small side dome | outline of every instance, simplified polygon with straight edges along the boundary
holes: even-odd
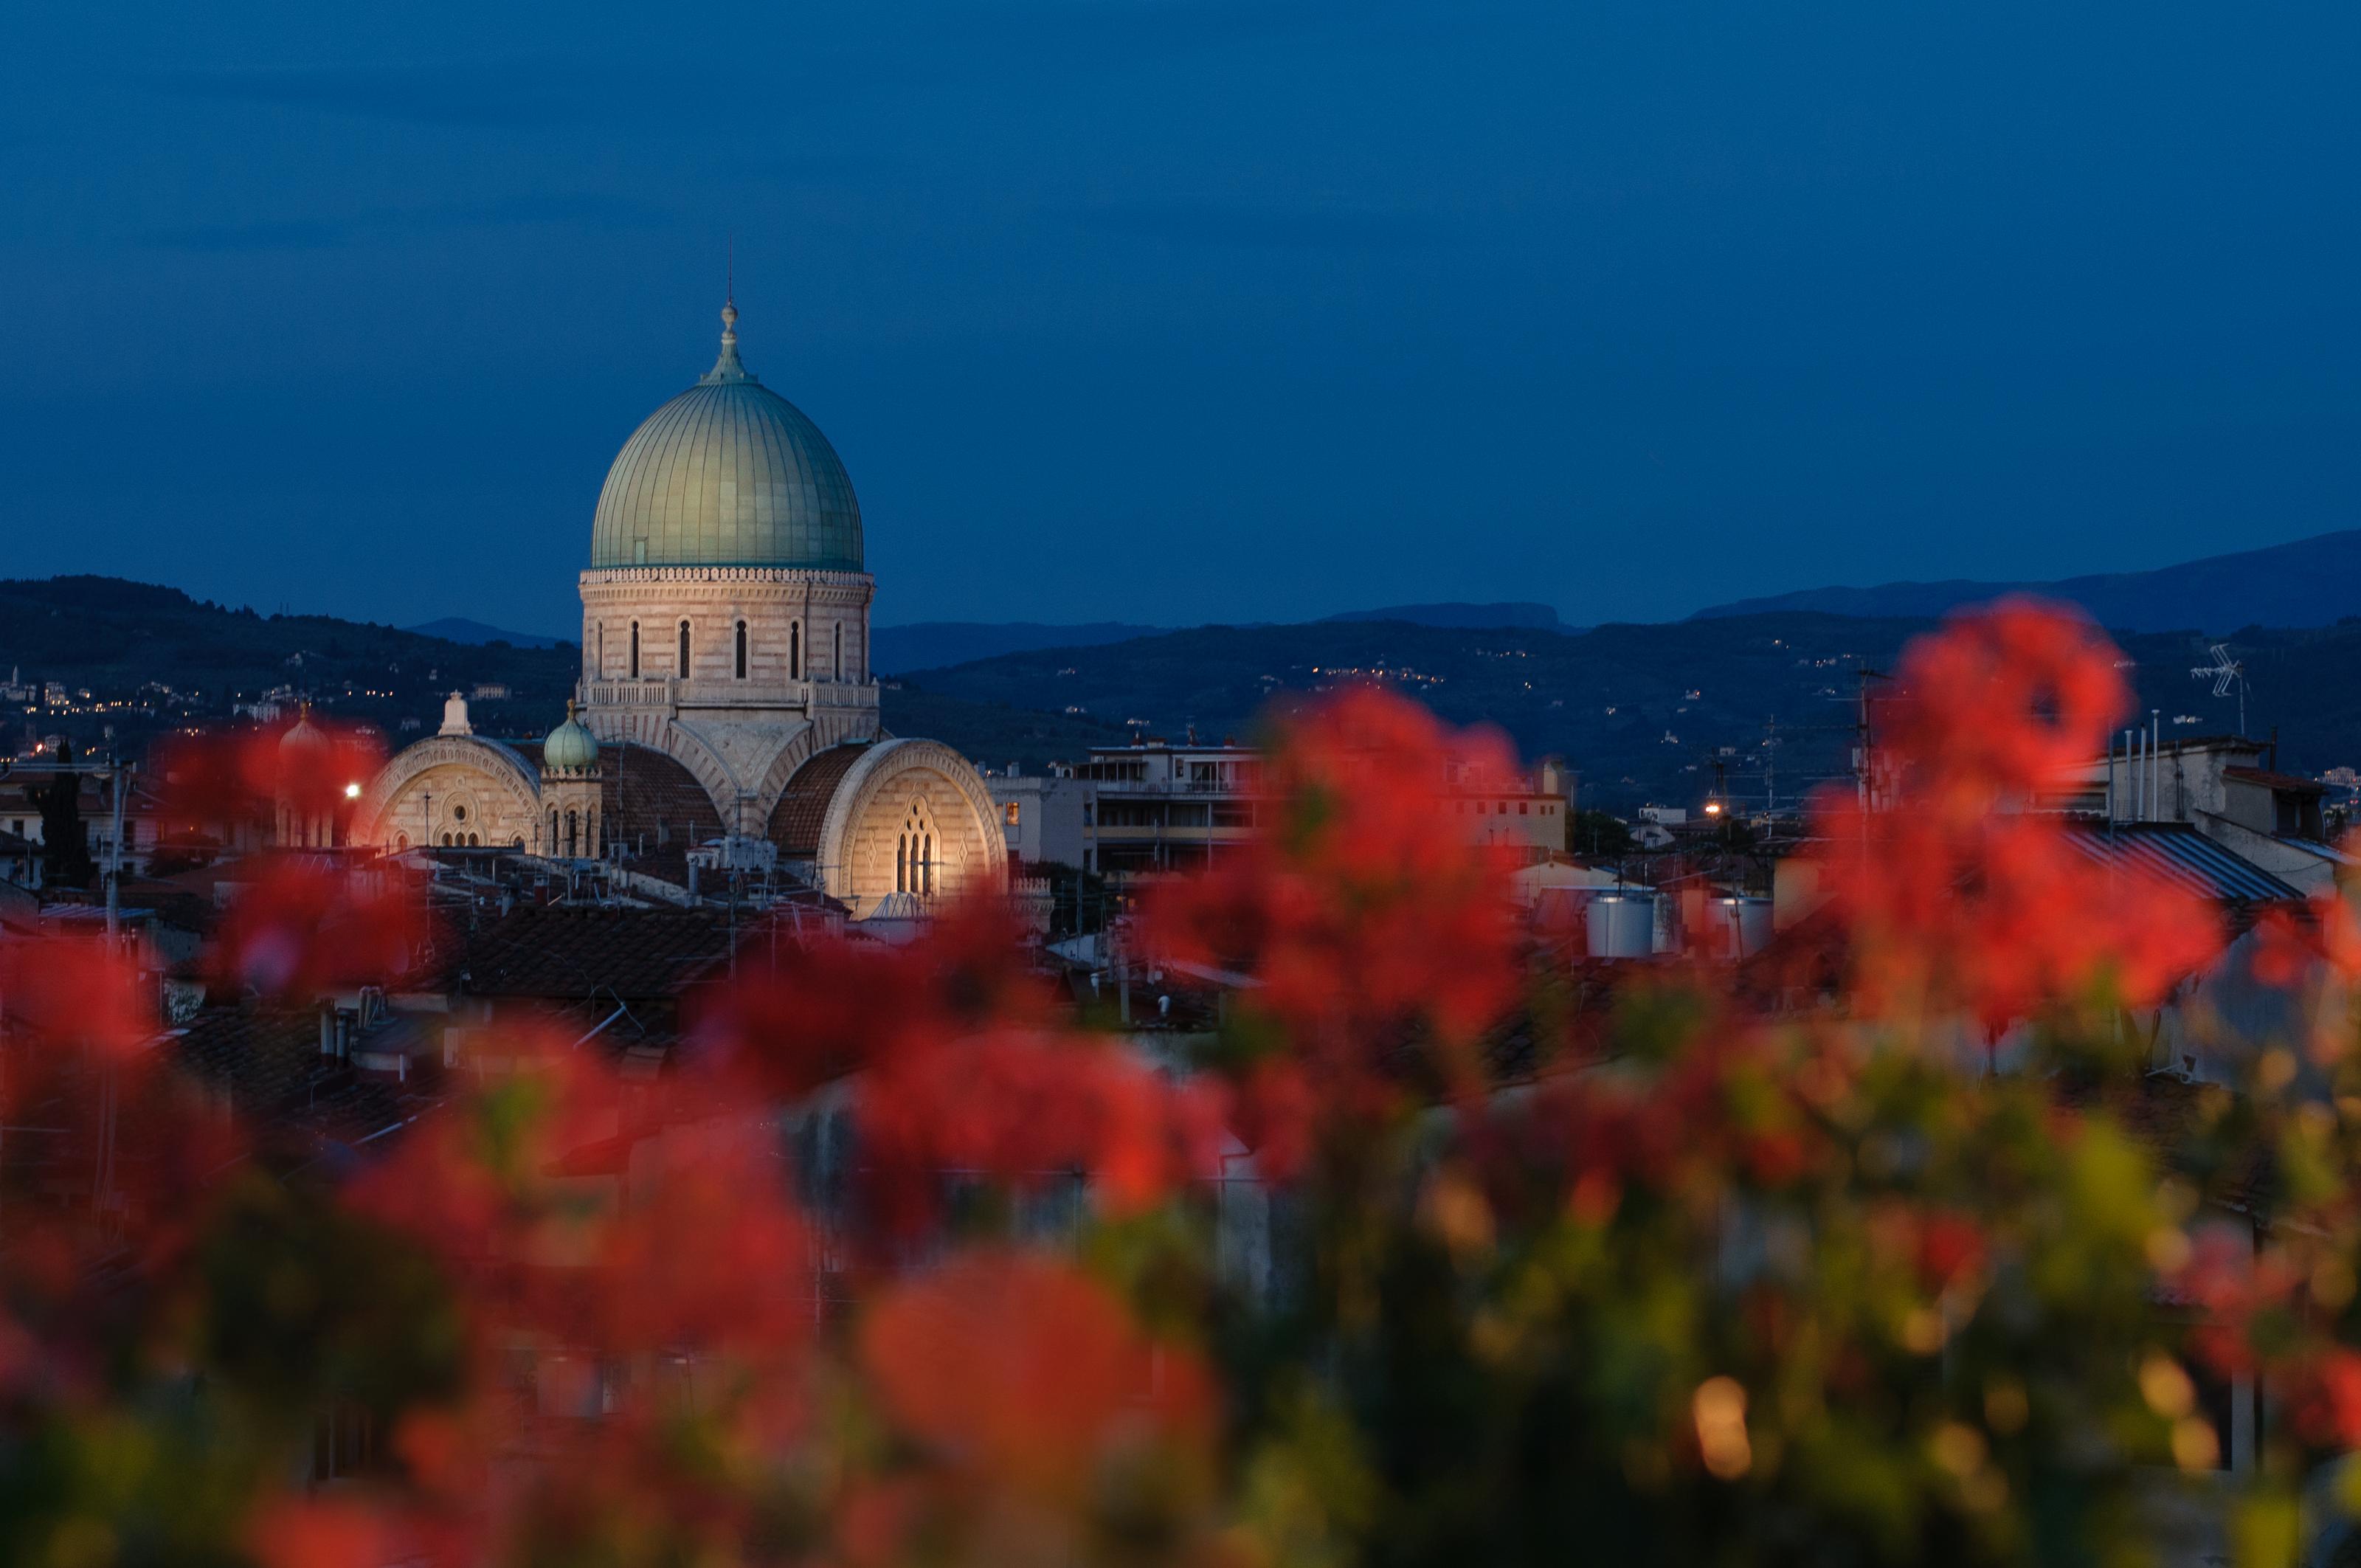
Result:
[[[544,742],[542,758],[544,773],[585,773],[597,766],[599,744],[592,732],[577,719],[578,703],[569,698],[566,707],[566,718],[548,734]]]
[[[281,760],[291,760],[297,757],[314,757],[330,750],[331,742],[325,731],[310,722],[308,702],[300,709],[297,722],[283,733],[278,745]]]

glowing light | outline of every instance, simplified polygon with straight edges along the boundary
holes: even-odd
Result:
[[[1708,816],[1719,816],[1723,810],[1723,805],[1718,801],[1708,801],[1703,808]]]
[[[357,782],[351,782],[346,784],[344,792],[347,799],[357,799],[363,791],[360,784]]]

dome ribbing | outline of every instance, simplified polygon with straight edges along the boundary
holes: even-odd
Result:
[[[824,434],[799,409],[759,383],[738,358],[734,305],[724,306],[721,352],[711,372],[652,414],[627,441],[610,468],[597,507],[590,565],[594,568],[694,565],[788,567],[858,572],[863,569],[863,544],[858,503],[848,475]]]

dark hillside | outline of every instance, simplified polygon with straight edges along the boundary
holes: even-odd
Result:
[[[1789,801],[1812,782],[1849,772],[1862,668],[1889,670],[1903,643],[1935,622],[1785,613],[1651,626],[1607,626],[1571,635],[1509,629],[1472,631],[1392,623],[1342,622],[1187,631],[1104,646],[1011,654],[914,677],[934,695],[1062,713],[1070,705],[1128,732],[1206,738],[1249,733],[1268,711],[1342,683],[1369,679],[1420,698],[1453,722],[1499,724],[1527,757],[1560,753],[1581,773],[1588,800],[1609,807],[1701,802],[1720,765],[1741,797]],[[2310,771],[2361,761],[2361,621],[2314,630],[2240,632],[2231,647],[2249,663],[2248,731],[2260,737],[2280,727],[2285,766]],[[2120,638],[2144,708],[2160,709],[2168,735],[2224,732],[2237,728],[2235,696],[2216,697],[2189,672],[2210,660],[2207,638],[2169,633]]]
[[[38,733],[64,733],[89,741],[107,724],[131,744],[176,723],[226,718],[234,707],[277,691],[307,696],[335,717],[378,726],[398,740],[405,718],[429,729],[438,720],[444,693],[504,685],[511,695],[475,705],[478,722],[492,732],[539,734],[556,721],[579,664],[571,644],[542,649],[466,645],[378,625],[317,616],[268,616],[192,598],[178,589],[93,576],[36,581],[0,581],[0,677],[13,667],[30,684],[57,683],[67,689],[68,701],[22,717]],[[14,750],[22,736],[15,725],[0,734],[0,751]]]

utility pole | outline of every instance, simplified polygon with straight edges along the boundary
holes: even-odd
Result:
[[[1863,817],[1867,817],[1877,789],[1877,756],[1873,756],[1877,740],[1870,726],[1870,684],[1874,680],[1890,680],[1883,671],[1874,671],[1863,663],[1855,673],[1861,682],[1861,697],[1858,701],[1858,715],[1853,719],[1853,784]]]

